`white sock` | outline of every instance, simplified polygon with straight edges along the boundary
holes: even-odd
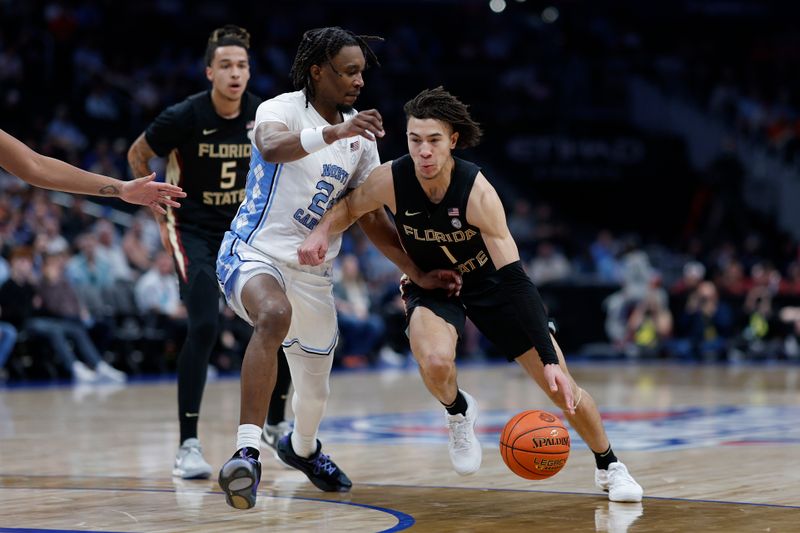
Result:
[[[260,439],[262,431],[262,427],[252,424],[242,424],[238,427],[237,438],[237,450],[238,450],[244,447],[250,447],[260,451]]]
[[[317,450],[316,435],[309,437],[304,437],[295,431],[293,431],[291,435],[291,441],[292,447],[296,455],[306,458],[310,457]]]
[[[302,457],[309,457],[317,451],[317,431],[324,414],[327,401],[330,392],[329,385],[329,378],[332,362],[332,356],[322,357],[309,357],[293,346],[285,349],[288,364],[290,368],[294,390],[292,404],[295,420],[291,441],[295,454]]]

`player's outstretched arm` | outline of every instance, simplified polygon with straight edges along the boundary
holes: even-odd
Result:
[[[376,110],[372,109],[360,112],[340,124],[323,126],[296,131],[291,131],[284,123],[275,121],[266,121],[259,124],[255,130],[254,137],[255,144],[265,161],[272,163],[286,163],[295,161],[324,148],[340,139],[357,136],[362,136],[371,141],[384,136],[381,114]]]
[[[391,169],[391,161],[375,168],[369,175],[364,183],[354,189],[328,210],[314,229],[306,238],[298,249],[298,256],[300,264],[309,265],[319,265],[324,261],[327,253],[330,236],[342,233],[357,220],[367,213],[380,209],[385,205],[393,210],[395,205]]]
[[[173,199],[187,196],[181,188],[167,184],[154,182],[154,174],[129,182],[125,182],[114,178],[85,171],[62,161],[39,154],[0,129],[0,166],[27,182],[38,187],[72,193],[100,196],[118,197],[130,203],[149,206],[164,210],[160,205],[180,206]]]

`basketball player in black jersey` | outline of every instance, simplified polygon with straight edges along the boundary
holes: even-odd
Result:
[[[471,319],[482,333],[508,355],[509,360],[516,360],[564,413],[570,423],[594,452],[597,468],[594,479],[598,487],[609,492],[611,501],[640,502],[643,491],[612,451],[594,400],[570,376],[560,349],[548,329],[548,321],[538,292],[522,268],[516,244],[511,236],[499,196],[475,164],[451,156],[452,149],[477,146],[482,132],[471,118],[466,105],[440,87],[424,91],[405,105],[409,154],[376,168],[362,185],[329,211],[297,251],[301,264],[318,264],[324,256],[330,234],[344,231],[357,217],[385,205],[394,215],[397,229],[408,256],[424,271],[452,267],[464,277],[460,295],[451,297],[440,291],[425,290],[404,279],[401,289],[406,303],[410,343],[426,387],[445,406],[450,433],[450,456],[455,470],[462,475],[471,474],[481,466],[481,448],[473,430],[477,416],[477,402],[457,386],[455,359],[456,340],[463,330],[465,316]]]
[[[177,360],[180,445],[172,474],[186,479],[210,477],[212,469],[202,456],[197,429],[201,401],[211,352],[217,340],[219,328],[219,290],[215,274],[217,253],[223,237],[245,194],[245,183],[251,155],[251,136],[256,110],[262,100],[246,90],[250,76],[248,52],[250,37],[245,29],[230,24],[212,32],[205,52],[206,76],[211,83],[211,89],[194,95],[162,112],[133,143],[128,154],[129,162],[135,173],[149,173],[148,163],[153,156],[167,157],[167,182],[181,186],[187,193],[180,212],[169,208],[165,215],[154,212],[160,227],[163,246],[173,256],[179,280],[181,296],[189,315],[187,336]],[[288,377],[275,391],[289,388]]]

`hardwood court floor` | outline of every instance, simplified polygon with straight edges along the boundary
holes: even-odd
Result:
[[[613,504],[593,486],[593,457],[574,432],[571,456],[563,471],[547,481],[526,481],[513,475],[502,462],[496,441],[501,428],[512,415],[527,408],[553,409],[544,395],[513,365],[461,369],[459,384],[479,400],[481,414],[478,423],[484,454],[480,472],[462,479],[449,468],[443,412],[425,390],[415,370],[333,374],[331,398],[321,434],[325,449],[355,482],[349,495],[318,492],[299,472],[282,467],[267,451],[263,453],[264,473],[256,508],[245,512],[228,508],[216,481],[175,481],[170,475],[177,439],[175,382],[137,383],[122,387],[0,389],[0,532],[33,530],[141,532],[254,531],[542,531],[680,532],[697,531],[800,531],[800,366],[695,366],[630,364],[574,364],[572,374],[597,399],[615,450],[646,490],[643,504]],[[210,382],[204,401],[200,435],[207,458],[216,471],[233,451],[238,412],[238,380]]]

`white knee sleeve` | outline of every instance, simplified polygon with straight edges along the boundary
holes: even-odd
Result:
[[[308,456],[316,451],[317,431],[325,412],[326,405],[330,390],[329,385],[329,377],[333,360],[332,354],[324,357],[310,357],[303,352],[295,351],[290,347],[285,349],[294,388],[292,403],[295,419],[292,443],[295,453],[302,456]]]

